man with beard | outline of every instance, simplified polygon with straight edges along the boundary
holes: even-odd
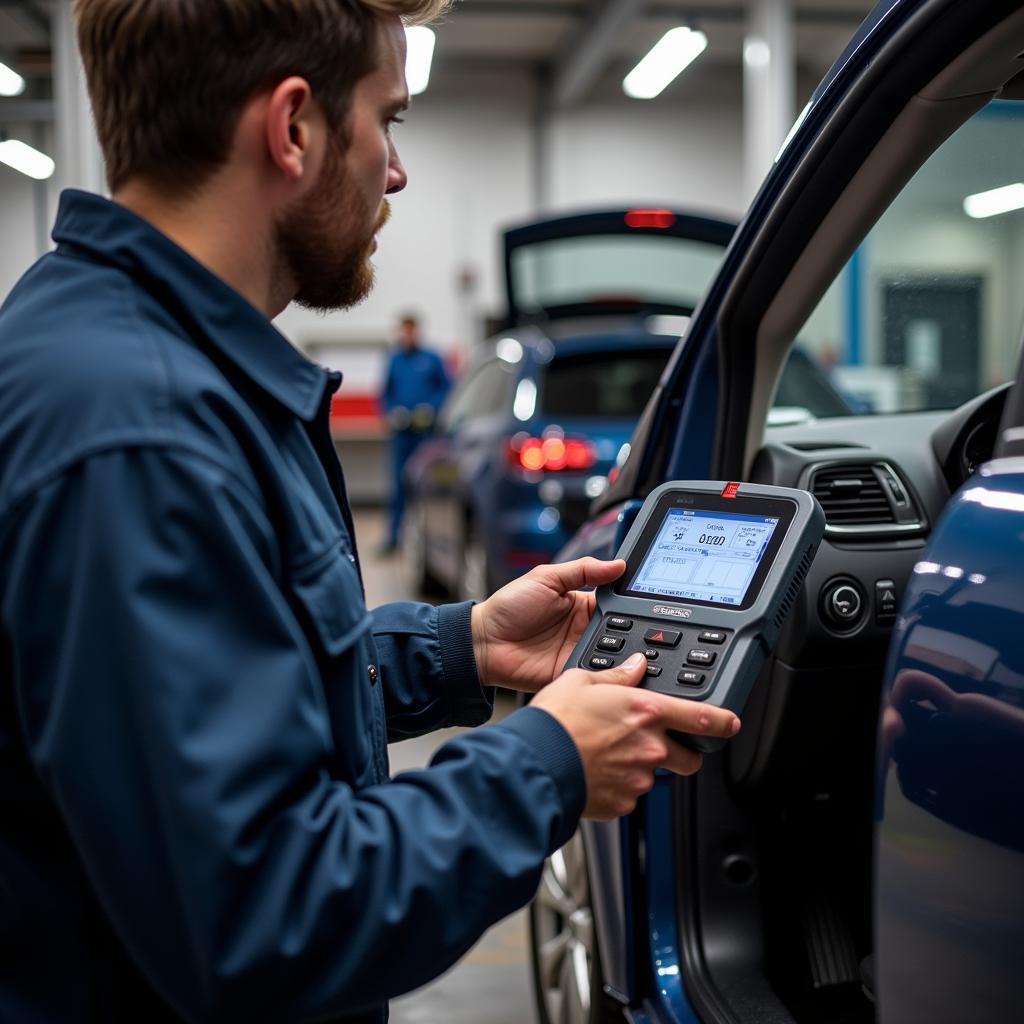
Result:
[[[407,183],[390,131],[407,102],[402,21],[435,17],[445,0],[75,0],[79,37],[113,199],[65,192],[53,232],[58,247],[27,272],[0,310],[0,1021],[384,1020],[387,999],[439,975],[493,923],[531,898],[544,858],[570,837],[582,812],[604,819],[630,811],[659,766],[692,773],[700,759],[669,740],[667,729],[731,736],[739,723],[730,713],[637,690],[643,658],[603,673],[559,671],[593,610],[593,596],[577,589],[615,580],[624,565],[589,559],[536,571],[482,604],[434,608],[409,602],[366,611],[345,486],[328,431],[330,400],[341,379],[303,358],[269,322],[293,299],[322,310],[355,304],[373,283],[369,260],[388,210],[384,196]],[[386,741],[488,718],[493,697],[481,680],[537,693],[533,707],[444,745],[428,769],[388,779]]]

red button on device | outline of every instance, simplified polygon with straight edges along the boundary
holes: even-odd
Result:
[[[728,482],[722,493],[722,497],[729,499],[736,499],[740,486],[740,482]]]

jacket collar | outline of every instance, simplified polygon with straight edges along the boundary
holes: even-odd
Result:
[[[297,350],[258,309],[156,228],[124,207],[93,194],[76,190],[63,191],[52,236],[58,246],[71,247],[128,273],[159,300],[190,334],[211,345],[264,391],[300,418],[311,422],[322,405],[326,387],[337,388],[339,375],[328,373]]]

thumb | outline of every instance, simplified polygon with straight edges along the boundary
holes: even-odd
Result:
[[[627,564],[622,560],[602,561],[590,556],[572,561],[546,565],[535,571],[542,574],[549,586],[561,594],[587,587],[596,587],[610,583],[621,576]]]
[[[608,683],[617,685],[632,686],[638,685],[645,675],[647,663],[646,659],[640,652],[632,655],[621,665],[614,668],[601,671],[598,675],[598,680],[602,683]]]

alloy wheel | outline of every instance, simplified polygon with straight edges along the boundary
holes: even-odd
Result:
[[[531,912],[536,961],[536,981],[548,1024],[588,1024],[591,1019],[594,942],[594,928],[582,835],[577,832],[568,844],[551,856],[545,863],[540,886]]]

